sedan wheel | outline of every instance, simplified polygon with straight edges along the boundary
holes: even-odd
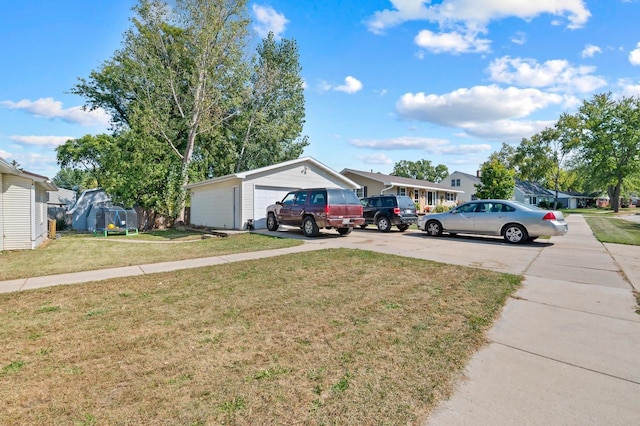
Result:
[[[504,238],[507,242],[515,244],[521,243],[528,240],[528,236],[526,230],[521,226],[516,224],[512,224],[506,226],[503,233]]]
[[[425,230],[430,236],[440,236],[442,233],[442,228],[441,224],[437,221],[433,220],[426,223]]]

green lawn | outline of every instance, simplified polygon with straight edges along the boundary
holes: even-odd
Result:
[[[585,219],[598,240],[605,243],[611,243],[633,245],[640,245],[640,222],[635,222],[623,219],[615,216],[608,215],[606,216],[585,216]]]

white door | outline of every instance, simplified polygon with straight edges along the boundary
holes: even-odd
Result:
[[[253,216],[255,229],[266,228],[266,208],[277,201],[280,201],[288,192],[298,188],[284,187],[256,186],[254,189],[254,209]]]

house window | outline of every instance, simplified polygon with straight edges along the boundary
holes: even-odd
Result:
[[[356,195],[360,198],[367,197],[367,186],[363,186],[360,188],[355,190]]]
[[[454,187],[459,187],[461,186],[460,179],[451,179],[451,186]]]
[[[446,200],[449,201],[456,201],[456,194],[454,193],[446,193]]]
[[[535,205],[537,205],[537,197],[531,197],[530,200],[530,204]]]
[[[414,192],[414,201],[415,203],[419,203],[420,199],[420,191],[417,189],[415,189]]]
[[[397,195],[404,196],[406,196],[406,188],[404,187],[398,187],[397,190]]]
[[[434,203],[434,193],[432,192],[427,192],[427,205],[433,205]]]

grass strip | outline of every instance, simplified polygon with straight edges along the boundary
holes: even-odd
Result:
[[[585,216],[585,219],[596,237],[600,242],[633,245],[640,245],[640,223],[614,217],[605,217]]]

